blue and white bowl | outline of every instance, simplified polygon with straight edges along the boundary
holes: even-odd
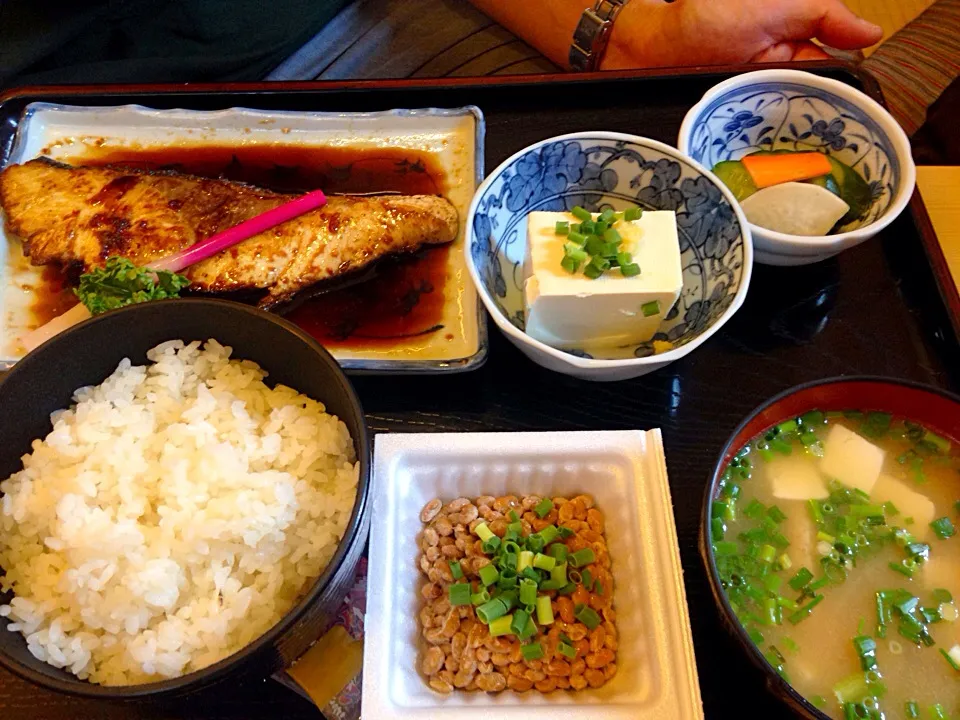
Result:
[[[713,174],[665,144],[632,135],[600,131],[577,133],[548,139],[523,150],[508,159],[487,177],[476,193],[467,220],[467,265],[485,306],[503,333],[532,360],[549,369],[589,380],[612,381],[645,375],[685,356],[707,340],[736,312],[745,298],[752,269],[753,251],[749,227],[731,192]],[[680,299],[666,318],[656,339],[672,342],[673,349],[656,355],[652,343],[610,349],[601,355],[554,349],[525,334],[524,279],[523,265],[526,249],[526,218],[529,211],[567,211],[578,204],[593,212],[637,206],[649,210],[669,210],[677,212],[684,285]]]
[[[873,192],[873,205],[862,218],[841,228],[839,233],[825,237],[809,237],[790,235],[751,225],[758,263],[777,265],[802,265],[821,261],[868,240],[894,221],[904,211],[915,189],[916,171],[908,138],[894,118],[879,103],[845,83],[797,70],[764,70],[736,76],[712,88],[686,116],[677,142],[681,152],[711,169],[719,162],[738,159],[757,150],[785,149],[823,152],[854,168],[869,184]]]

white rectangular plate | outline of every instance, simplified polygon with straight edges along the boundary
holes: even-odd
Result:
[[[43,155],[68,163],[115,151],[155,150],[162,147],[199,148],[210,145],[312,147],[405,149],[429,156],[444,176],[447,199],[457,208],[461,221],[460,233],[449,253],[441,329],[384,348],[331,349],[344,368],[356,372],[437,373],[470,370],[482,364],[486,354],[486,317],[478,306],[476,293],[469,279],[463,255],[463,227],[472,196],[483,175],[484,120],[478,108],[399,110],[365,113],[269,111],[235,108],[220,111],[156,110],[134,105],[102,108],[35,103],[26,107],[8,163],[21,163]],[[7,236],[0,226],[0,368],[10,366],[24,354],[18,339],[38,323],[32,309],[42,272],[23,258],[18,237]]]
[[[363,686],[363,715],[366,720],[429,718],[435,720],[474,718],[535,718],[651,720],[689,720],[703,717],[678,548],[660,432],[655,431],[377,435],[375,447]],[[494,695],[460,692],[445,696],[430,689],[417,670],[421,575],[417,566],[420,509],[435,496],[446,502],[461,496],[528,494],[567,497],[588,492],[606,517],[606,532],[612,563],[619,643],[616,677],[600,689],[579,692],[557,691],[549,694],[504,692]]]

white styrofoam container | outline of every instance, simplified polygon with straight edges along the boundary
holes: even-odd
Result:
[[[519,718],[688,720],[703,717],[675,527],[660,433],[656,431],[377,435],[375,447],[362,703],[364,720]],[[502,692],[496,695],[460,692],[445,696],[431,690],[418,671],[420,588],[424,582],[417,565],[420,510],[428,500],[511,494],[563,496],[590,493],[606,517],[606,534],[611,557],[619,639],[616,676],[601,689],[578,692],[556,691],[550,694]]]

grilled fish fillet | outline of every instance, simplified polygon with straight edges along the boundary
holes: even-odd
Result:
[[[178,251],[281,204],[292,197],[237,182],[170,173],[140,171],[119,167],[74,167],[42,158],[0,171],[0,203],[6,214],[8,229],[23,239],[24,251],[34,265],[82,266],[87,271],[103,264],[109,256],[120,255],[141,266]],[[445,199],[432,196],[330,197],[323,207],[249,239],[185,270],[193,289],[212,293],[265,290],[260,306],[269,307],[289,300],[294,294],[310,285],[360,269],[387,254],[414,251],[424,245],[448,243],[458,235],[458,217],[455,208]]]

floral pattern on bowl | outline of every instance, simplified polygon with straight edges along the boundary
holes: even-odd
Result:
[[[754,151],[784,149],[823,152],[854,168],[869,183],[873,196],[873,204],[863,217],[839,229],[844,232],[871,224],[883,215],[891,204],[901,181],[901,169],[893,144],[881,126],[861,108],[825,89],[790,82],[765,82],[735,88],[716,98],[698,114],[691,131],[689,152],[692,158],[710,168],[722,161],[739,159]]]
[[[668,340],[677,348],[692,341],[717,322],[731,307],[744,281],[745,240],[737,213],[714,179],[673,149],[651,141],[634,142],[607,132],[593,136],[560,139],[531,148],[489,179],[474,202],[473,226],[468,238],[469,251],[485,293],[502,315],[522,331],[525,325],[523,290],[523,265],[526,249],[526,215],[533,210],[560,211],[579,205],[594,213],[609,208],[620,210],[635,205],[647,210],[676,211],[682,259],[684,287],[677,305],[668,313],[655,340]],[[654,354],[652,343],[588,353],[583,350],[568,351],[572,356],[595,359],[645,358]]]

